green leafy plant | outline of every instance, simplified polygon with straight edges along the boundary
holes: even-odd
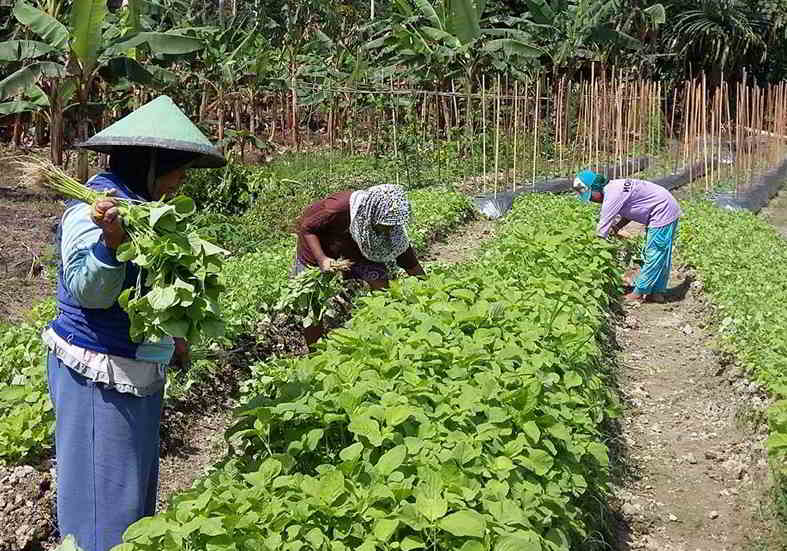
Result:
[[[331,270],[324,272],[315,268],[309,268],[297,276],[289,280],[276,305],[275,310],[300,319],[303,327],[313,326],[337,315],[334,305],[335,300],[341,293],[344,287],[341,273],[350,269],[351,265],[348,261],[338,260],[333,263]]]
[[[259,378],[248,382],[237,424],[228,433],[234,454],[194,488],[175,497],[167,511],[132,525],[125,534],[123,550],[182,549],[295,549],[308,550],[459,549],[465,551],[519,549],[565,550],[591,547],[589,505],[605,493],[609,458],[600,426],[618,412],[617,402],[605,385],[598,334],[613,296],[621,290],[614,246],[593,237],[593,211],[565,198],[534,197],[519,201],[497,243],[473,264],[432,274],[427,281],[409,279],[361,300],[349,325],[328,335],[313,355],[296,359],[274,360],[254,368]]]
[[[51,437],[54,421],[52,408],[47,391],[46,358],[46,349],[41,338],[41,333],[54,314],[54,301],[50,300],[36,306],[25,323],[14,325],[0,325],[0,345],[4,353],[0,356],[0,462],[16,462],[44,452],[51,447]]]

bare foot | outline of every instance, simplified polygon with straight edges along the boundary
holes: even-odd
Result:
[[[626,294],[622,297],[626,302],[641,303],[645,301],[645,296],[639,294],[634,291]]]

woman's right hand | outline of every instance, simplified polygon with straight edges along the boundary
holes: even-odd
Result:
[[[331,258],[326,256],[327,257],[324,257],[318,261],[319,267],[321,271],[326,272],[331,270],[334,259]]]
[[[110,197],[102,199],[95,203],[91,215],[93,222],[102,229],[105,243],[110,248],[115,249],[126,240],[127,235],[123,227],[119,211],[117,207],[117,199]]]

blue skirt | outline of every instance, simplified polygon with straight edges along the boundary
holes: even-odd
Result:
[[[57,471],[57,512],[60,537],[72,534],[83,551],[105,551],[122,542],[122,535],[129,526],[141,518],[155,514],[159,463],[159,430],[162,402],[162,392],[146,397],[140,397],[115,391],[84,377],[66,366],[51,351],[48,356],[48,372],[49,388],[56,419],[55,436]]]
[[[678,222],[676,221],[668,225],[656,228],[647,228],[646,241],[643,252],[643,265],[638,276],[635,281],[635,292],[639,295],[647,295],[666,291],[668,285],[671,268],[673,243],[677,233]]]

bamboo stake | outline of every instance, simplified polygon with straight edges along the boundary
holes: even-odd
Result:
[[[517,184],[517,163],[518,141],[519,111],[518,80],[514,80],[514,112],[513,135],[513,183],[512,187],[514,192],[516,192]]]
[[[533,154],[532,177],[531,188],[535,190],[536,172],[536,167],[538,151],[538,136],[539,126],[540,104],[540,93],[541,77],[539,73],[536,78],[535,111],[533,149]]]
[[[485,194],[487,187],[487,168],[486,145],[487,141],[486,126],[486,94],[485,75],[482,75],[482,116],[483,130],[482,134],[483,138],[482,151],[483,173],[483,188]]]
[[[393,81],[391,77],[390,82],[390,89],[391,91],[390,100],[392,104],[393,136],[394,145],[394,154],[395,164],[397,165],[397,169],[395,172],[395,181],[398,186],[400,182],[399,176],[398,161],[398,151],[397,122],[397,112],[396,105],[394,101],[393,86]]]

